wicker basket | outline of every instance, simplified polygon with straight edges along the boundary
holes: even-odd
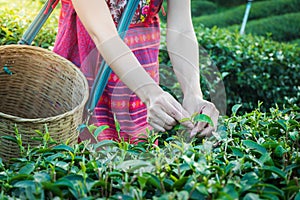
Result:
[[[88,98],[88,84],[83,74],[69,61],[50,51],[37,47],[22,45],[7,45],[5,46],[0,46],[0,157],[6,162],[11,158],[19,155],[19,148],[15,143],[3,138],[2,136],[15,136],[15,125],[21,135],[24,146],[28,145],[33,146],[39,145],[38,141],[31,139],[38,136],[36,130],[44,131],[46,124],[52,138],[60,143],[69,140],[71,144],[77,142],[78,133],[77,128],[82,122],[82,117],[84,106]]]

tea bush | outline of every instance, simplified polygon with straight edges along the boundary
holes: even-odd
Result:
[[[195,29],[197,33],[197,37],[202,50],[200,55],[202,76],[202,85],[205,86],[203,90],[206,98],[209,98],[209,88],[213,94],[220,91],[213,91],[212,85],[214,80],[210,80],[210,84],[206,81],[217,67],[219,71],[216,76],[222,78],[225,86],[227,101],[227,106],[230,107],[238,103],[243,103],[243,111],[249,111],[255,109],[259,100],[263,102],[262,110],[265,110],[278,104],[280,106],[291,103],[300,104],[300,49],[296,45],[280,43],[261,37],[247,35],[243,35],[216,28],[212,29],[201,27]],[[171,78],[171,72],[164,67],[161,67],[161,74],[168,74],[167,78],[161,77],[161,83],[174,82]],[[170,66],[169,59],[166,52],[162,50],[161,55],[161,63],[165,63]],[[176,83],[169,87],[174,93],[180,97],[179,87]]]
[[[191,6],[192,16],[194,17],[203,15],[208,14],[212,14],[216,12],[217,10],[217,5],[214,3],[209,1],[193,0],[195,1],[191,1]]]
[[[261,112],[259,108],[244,115],[236,115],[239,105],[235,105],[232,109],[233,113],[231,117],[223,118],[220,122],[219,130],[209,139],[193,139],[189,143],[184,139],[185,131],[179,128],[173,136],[161,141],[159,147],[153,143],[160,136],[152,132],[145,143],[134,145],[125,142],[103,141],[96,144],[81,143],[74,146],[59,144],[53,147],[49,147],[51,140],[47,131],[43,139],[43,145],[33,148],[26,148],[22,155],[18,158],[13,159],[14,163],[7,165],[0,160],[0,199],[101,199],[231,199],[299,199],[300,195],[298,183],[300,174],[299,144],[300,116],[300,107],[293,107],[282,110],[273,107],[268,113]],[[5,139],[16,140],[15,137]]]
[[[299,65],[300,61],[299,50],[295,45],[286,44],[274,42],[265,38],[248,35],[240,36],[239,34],[215,28],[211,29],[200,27],[195,27],[200,46],[203,48],[201,53],[202,79],[203,90],[207,99],[210,96],[209,91],[214,92],[212,88],[214,83],[204,80],[210,77],[210,70],[207,66],[215,65],[221,73],[216,75],[224,80],[227,98],[227,106],[230,107],[238,103],[244,103],[243,110],[251,110],[255,108],[259,100],[264,102],[262,109],[269,108],[277,104],[281,106],[287,103],[299,103]],[[0,10],[0,45],[16,43],[27,28],[34,15],[24,11],[20,8],[12,7],[14,8]],[[180,90],[173,73],[170,69],[170,61],[165,50],[165,43],[162,41],[160,57],[160,64],[167,66],[161,68],[161,81],[166,86],[165,89],[176,95],[179,100],[182,99]],[[57,26],[57,21],[59,9],[57,9],[38,35],[33,44],[46,48],[51,48],[54,42]],[[40,5],[38,1],[36,2],[31,2],[30,10],[39,10]],[[162,39],[164,38],[165,32],[162,27]]]
[[[270,1],[263,1],[259,2],[253,1],[251,9],[248,20],[250,21],[257,19],[265,18],[278,15],[289,13],[299,12],[300,4],[299,0],[275,0]],[[236,24],[241,24],[244,16],[245,10],[245,4],[240,6],[239,6],[220,13],[205,16],[195,17],[193,20],[195,24],[202,24],[208,27],[218,26],[219,27],[225,27]],[[272,26],[279,26],[274,23],[273,23]],[[282,25],[284,24],[280,24],[280,26]]]
[[[17,44],[21,38],[24,32],[28,29],[29,25],[35,17],[40,9],[42,4],[38,1],[26,1],[21,7],[17,4],[10,3],[10,8],[6,7],[0,10],[0,45]],[[35,39],[32,45],[39,46],[45,48],[49,48],[53,47],[57,30],[57,25],[59,13],[59,9],[56,9],[49,19],[47,21]],[[27,9],[31,9],[30,13]]]
[[[300,17],[300,13],[299,12],[297,13],[291,13],[283,15],[277,16],[273,16],[253,21],[249,21],[247,24],[245,32],[253,34],[267,36],[265,35],[270,35],[273,40],[280,41],[291,41],[300,38],[300,25],[299,21]],[[233,27],[226,27],[230,30],[235,30],[240,28],[236,26],[231,26]]]

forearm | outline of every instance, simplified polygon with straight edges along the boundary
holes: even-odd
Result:
[[[202,96],[200,85],[199,70],[199,55],[198,44],[191,19],[191,4],[190,0],[168,0],[167,32],[167,47],[169,54],[175,73],[182,88],[183,92],[185,96],[189,96],[193,94]]]
[[[150,76],[143,68],[130,49],[121,39],[118,34],[105,0],[91,0],[87,3],[82,0],[72,0],[72,2],[77,14],[93,40],[101,55],[110,67],[127,86],[140,97],[143,102],[149,101],[149,95],[161,92],[160,88]]]
[[[184,32],[180,32],[172,29],[168,29],[167,34],[167,46],[169,54],[173,67],[174,71],[181,86],[183,91],[184,95],[202,95],[200,86],[199,63],[199,56],[198,43],[196,39],[194,31],[192,29],[188,31]]]

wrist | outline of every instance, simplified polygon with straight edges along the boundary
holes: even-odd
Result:
[[[154,98],[163,94],[164,92],[159,86],[158,84],[154,83],[149,83],[151,84],[146,84],[138,88],[134,91],[136,94],[141,100],[144,103],[148,106],[153,100]]]
[[[203,99],[203,94],[200,88],[200,87],[198,88],[188,88],[184,90],[183,91],[183,95],[184,99],[186,98],[190,98]]]

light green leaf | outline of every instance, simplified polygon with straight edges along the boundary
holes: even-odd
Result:
[[[236,115],[237,112],[240,107],[242,107],[242,104],[237,104],[233,106],[232,109],[232,114],[235,115]]]
[[[108,128],[110,127],[107,125],[103,125],[101,126],[100,126],[95,129],[94,136],[96,138],[98,138],[98,135],[102,132]]]
[[[96,144],[94,144],[94,148],[97,149],[103,146],[118,146],[118,143],[114,141],[110,140],[104,140],[100,142],[99,142]]]
[[[209,124],[209,125],[213,127],[214,125],[213,121],[212,120],[208,115],[203,114],[199,114],[195,116],[193,120],[195,122],[205,122]]]

